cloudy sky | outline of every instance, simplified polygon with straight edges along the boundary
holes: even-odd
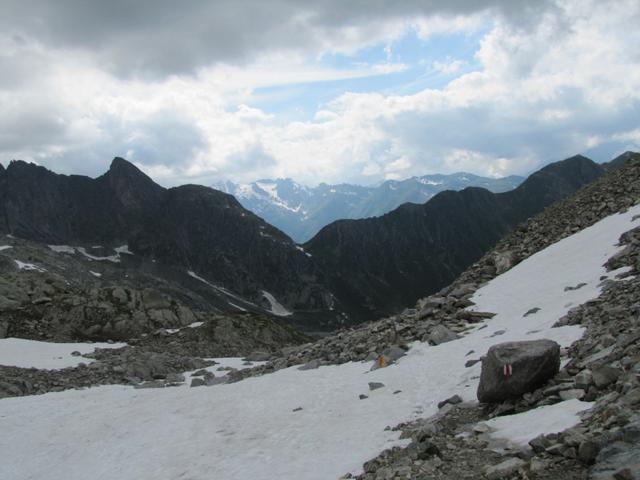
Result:
[[[0,163],[15,159],[31,160],[59,172],[97,176],[105,171],[114,155],[128,158],[163,185],[287,177],[312,185],[322,181],[371,184],[384,179],[462,170],[487,175],[525,174],[550,161],[581,153],[601,162],[640,145],[640,8],[638,0],[603,1],[447,0],[192,0],[185,2],[162,0],[1,0],[0,5]]]

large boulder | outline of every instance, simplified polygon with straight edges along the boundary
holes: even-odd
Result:
[[[478,401],[483,402],[498,402],[519,397],[526,393],[534,390],[542,385],[559,371],[560,361],[560,347],[556,342],[547,339],[542,340],[515,342],[508,342],[492,346],[482,361],[481,375],[477,393]]]

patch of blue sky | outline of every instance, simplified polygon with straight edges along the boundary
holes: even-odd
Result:
[[[363,49],[351,55],[337,54],[327,54],[316,60],[314,66],[337,71],[372,71],[369,75],[335,80],[325,80],[260,88],[255,91],[250,104],[269,113],[277,114],[284,122],[293,118],[304,120],[310,118],[325,105],[346,92],[361,93],[379,92],[386,95],[409,95],[427,89],[442,89],[454,78],[462,74],[480,68],[474,55],[485,32],[438,34],[421,40],[415,32],[411,31],[391,44],[380,44]],[[378,65],[405,65],[403,70],[377,74],[373,71]],[[439,64],[443,65],[458,61],[459,68],[449,72],[440,70],[434,65]]]

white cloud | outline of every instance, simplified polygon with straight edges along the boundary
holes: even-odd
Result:
[[[271,48],[240,65],[202,63],[194,73],[154,77],[116,76],[102,62],[105,57],[68,45],[52,47],[31,38],[0,37],[0,68],[9,74],[0,77],[0,154],[4,159],[17,158],[32,159],[58,171],[98,174],[114,155],[128,156],[164,184],[212,181],[213,177],[238,180],[290,176],[306,183],[373,180],[441,171],[467,170],[486,175],[525,173],[545,162],[615,143],[615,149],[640,146],[640,33],[636,27],[640,18],[638,2],[621,0],[609,3],[560,0],[555,7],[542,9],[529,24],[511,21],[511,10],[500,16],[483,9],[414,18],[403,14],[401,9],[387,21],[355,20],[350,24],[302,16],[289,20],[312,24],[313,48],[298,50]],[[451,57],[431,64],[435,70],[456,77],[440,89],[425,89],[408,95],[346,92],[323,104],[309,120],[288,121],[254,104],[257,89],[323,81],[337,81],[405,71],[411,67],[396,58],[394,42],[411,30],[421,36],[487,29],[477,49],[473,72],[464,73],[465,60]],[[315,60],[337,50],[350,54],[375,43],[387,49],[387,62],[350,69],[332,69]]]
[[[445,62],[435,61],[433,62],[432,67],[437,71],[446,75],[450,75],[458,73],[466,66],[467,66],[467,62],[463,60],[449,58]]]

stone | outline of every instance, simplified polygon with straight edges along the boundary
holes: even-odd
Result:
[[[555,443],[546,448],[546,452],[552,455],[563,455],[564,452],[567,448],[567,446],[562,443]]]
[[[579,445],[578,452],[578,459],[582,462],[589,465],[595,463],[596,458],[600,450],[600,448],[598,444],[591,440],[585,440]]]
[[[580,389],[587,390],[593,382],[593,378],[591,370],[586,369],[581,371],[575,376],[574,381],[575,386]]]
[[[546,460],[538,457],[535,457],[531,459],[529,468],[532,473],[544,472],[545,471],[549,468],[549,461]]]
[[[514,266],[517,262],[517,256],[514,252],[510,251],[505,251],[503,252],[498,252],[494,254],[493,261],[496,270],[496,274],[499,275],[505,272]]]
[[[8,321],[0,321],[0,339],[6,338],[8,334],[9,325]],[[1,311],[2,307],[0,307]]]
[[[369,382],[368,385],[370,391],[373,391],[384,387],[385,386],[383,383],[379,382]]]
[[[462,398],[458,395],[456,394],[438,403],[438,408],[440,409],[444,406],[448,404],[454,405],[458,404],[462,402]]]
[[[465,362],[465,367],[467,368],[471,367],[481,361],[481,359],[473,359]]]
[[[579,400],[583,399],[585,395],[585,391],[581,389],[568,389],[570,390],[566,390],[559,392],[559,395],[562,400],[578,399]]]
[[[451,341],[456,340],[459,336],[443,325],[436,325],[432,330],[429,335],[429,341],[435,345],[439,345]]]
[[[623,403],[627,405],[632,406],[640,404],[640,388],[636,388],[627,392],[624,396],[622,400]]]
[[[603,388],[616,381],[620,375],[620,370],[609,366],[604,366],[594,369],[592,373],[594,385],[599,388]]]
[[[551,446],[551,442],[543,435],[539,435],[528,442],[534,452],[541,453]]]
[[[359,397],[360,400],[367,399],[368,397],[368,396],[364,394],[360,394]]]
[[[560,361],[560,346],[555,341],[541,340],[502,343],[491,347],[483,359],[480,380],[477,392],[478,400],[483,403],[492,402],[499,402],[520,397],[525,393],[533,391],[542,385],[559,371]]]
[[[115,300],[120,304],[125,305],[128,301],[128,297],[126,291],[123,289],[125,288],[117,287],[112,290],[112,295],[114,299]]]
[[[269,352],[263,351],[255,351],[246,356],[245,360],[254,362],[263,361],[268,361],[271,357],[272,356]]]
[[[191,382],[190,387],[195,387],[204,386],[205,384],[205,380],[201,378],[192,378]]]
[[[314,359],[299,367],[298,366],[298,370],[305,371],[319,368],[321,364],[319,359]]]
[[[613,479],[616,480],[635,480],[634,476],[629,468],[624,468],[617,471],[613,474]]]
[[[171,304],[169,300],[165,295],[158,291],[153,289],[145,289],[142,293],[142,300],[144,304],[146,309],[151,310],[162,310],[170,308]]]
[[[480,422],[473,426],[473,432],[480,434],[488,433],[491,430],[489,426],[485,423]]]
[[[496,465],[490,466],[485,468],[485,474],[488,478],[493,479],[503,478],[513,474],[518,470],[524,466],[527,463],[522,459],[513,457],[506,460]]]
[[[383,353],[389,363],[394,362],[406,355],[406,350],[396,345],[394,345],[385,350]]]

